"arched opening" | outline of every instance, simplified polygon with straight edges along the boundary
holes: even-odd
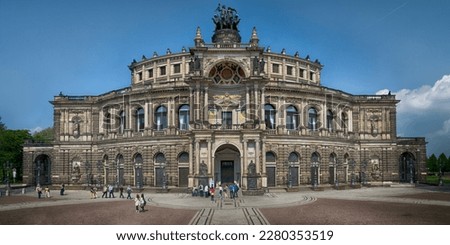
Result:
[[[291,152],[288,157],[288,161],[289,167],[288,175],[289,186],[298,186],[299,184],[299,155],[295,152]]]
[[[167,186],[167,183],[168,177],[166,173],[166,168],[167,163],[166,158],[164,154],[160,152],[161,153],[157,153],[154,158],[155,174],[155,186],[160,187],[162,187],[164,190]]]
[[[318,186],[320,183],[319,175],[320,161],[320,157],[319,153],[315,152],[311,154],[311,185],[314,187]]]
[[[118,186],[122,186],[125,184],[124,175],[124,166],[125,162],[124,158],[122,154],[118,154],[116,158],[115,166],[116,174],[115,183],[118,188]]]
[[[266,154],[265,160],[266,158],[266,166],[267,182],[267,186],[270,187],[275,187],[276,185],[276,156],[274,152],[269,151],[269,152],[264,153]]]
[[[404,183],[408,183],[408,182],[412,184],[415,183],[416,179],[415,172],[415,163],[416,161],[414,155],[410,152],[405,152],[400,155],[399,164],[399,181]]]
[[[239,183],[241,182],[241,174],[242,174],[241,170],[240,153],[239,149],[235,146],[230,144],[220,146],[215,152],[214,175],[214,180],[223,184],[230,184],[236,181]]]
[[[137,188],[141,188],[144,184],[143,173],[143,158],[141,154],[139,153],[137,153],[134,157],[134,161],[133,159],[135,172],[134,174],[135,176],[135,183],[134,183]]]
[[[182,152],[178,157],[178,164],[179,172],[178,177],[179,175],[178,182],[179,187],[187,187],[188,185],[189,177],[188,179],[189,173],[189,154],[186,152]]]
[[[45,185],[52,184],[51,181],[51,160],[49,156],[45,154],[42,154],[37,156],[34,162],[34,183],[37,185]]]

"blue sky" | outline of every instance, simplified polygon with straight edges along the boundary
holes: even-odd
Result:
[[[140,59],[142,55],[151,56],[154,51],[162,55],[168,47],[174,52],[179,52],[183,46],[187,48],[192,47],[197,25],[201,28],[205,41],[210,42],[214,26],[211,19],[218,3],[235,8],[241,19],[239,27],[243,41],[249,41],[253,26],[257,28],[261,46],[271,47],[272,52],[280,52],[284,47],[291,56],[298,50],[302,57],[309,55],[323,64],[322,85],[355,94],[373,94],[391,91],[402,101],[398,104],[398,135],[403,136],[425,136],[428,142],[428,154],[444,152],[450,154],[450,37],[450,1],[440,0],[391,0],[387,1],[327,0],[320,1],[256,0],[243,1],[233,0],[222,1],[212,0],[172,0],[156,1],[134,0],[73,1],[63,0],[0,0],[0,116],[8,128],[33,130],[53,126],[53,113],[50,101],[60,92],[71,95],[96,95],[130,85],[130,72],[127,67],[133,59]]]

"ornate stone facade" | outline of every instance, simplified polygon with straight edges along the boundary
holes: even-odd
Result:
[[[126,185],[149,188],[184,188],[202,184],[239,182],[244,189],[261,190],[266,188],[335,185],[377,184],[420,181],[425,175],[426,143],[424,138],[405,138],[396,136],[396,100],[394,95],[354,95],[320,85],[322,66],[318,60],[312,61],[309,56],[303,58],[297,53],[291,57],[284,51],[277,53],[260,46],[255,27],[248,43],[242,43],[238,28],[239,18],[234,9],[219,6],[213,19],[216,29],[211,43],[206,43],[198,27],[192,47],[173,54],[169,49],[166,54],[134,61],[129,65],[132,81],[129,87],[94,96],[69,96],[61,94],[53,98],[55,141],[50,145],[38,145],[28,144],[24,146],[24,181],[29,184],[101,185],[105,184]]]

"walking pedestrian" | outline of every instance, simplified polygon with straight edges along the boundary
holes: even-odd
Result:
[[[60,191],[60,195],[64,195],[65,189],[65,184],[62,184],[61,187]]]
[[[40,199],[42,195],[42,189],[40,185],[37,185],[36,189],[37,195],[38,193],[38,198]]]
[[[215,191],[214,186],[211,186],[209,190],[209,193],[211,197],[211,202],[214,203],[215,201],[214,197],[215,195]]]
[[[45,196],[46,198],[50,198],[50,190],[48,186],[46,186],[44,190],[45,190]]]
[[[114,193],[114,187],[111,185],[110,184],[108,188],[109,192],[109,198],[115,198]]]
[[[144,212],[145,212],[146,201],[143,192],[141,195],[140,203],[141,211]]]
[[[136,213],[139,213],[140,211],[140,196],[141,195],[137,194],[134,200]]]
[[[102,198],[108,198],[107,193],[108,195],[108,188],[105,184],[103,187]]]
[[[123,190],[124,190],[123,186],[120,186],[119,191],[120,192],[120,196],[118,197],[122,198],[125,198],[123,194]]]
[[[132,199],[131,195],[132,191],[131,187],[132,186],[128,185],[127,190],[127,199]]]

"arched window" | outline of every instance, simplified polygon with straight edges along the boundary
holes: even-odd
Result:
[[[292,130],[294,130],[298,128],[298,114],[297,110],[294,106],[290,105],[292,106],[287,107],[286,112],[286,128]]]
[[[344,111],[341,115],[341,129],[345,132],[343,133],[347,133],[348,129],[348,117],[346,113]]]
[[[104,124],[103,129],[104,129],[106,133],[110,133],[111,131],[111,114],[107,112],[106,113],[104,117]]]
[[[276,113],[275,109],[272,105],[268,104],[267,103],[264,107],[265,111],[265,124],[267,129],[275,129],[276,125]]]
[[[144,130],[145,121],[144,116],[144,109],[142,108],[138,108],[136,111],[136,131],[139,132],[143,132]]]
[[[155,113],[156,129],[157,130],[162,130],[166,128],[167,128],[167,108],[164,106],[160,106],[156,109]]]
[[[318,115],[317,110],[313,107],[311,107],[308,111],[308,116],[309,118],[308,123],[308,127],[309,129],[314,131],[317,130],[317,119]]]
[[[326,117],[327,123],[327,128],[329,132],[333,132],[334,130],[333,124],[334,116],[332,111],[330,110],[328,110],[327,113],[327,119]]]
[[[316,152],[314,152],[313,154],[312,152],[311,158],[311,162],[314,163],[318,163],[320,159],[320,155]]]
[[[297,153],[293,152],[291,152],[288,157],[288,161],[292,163],[298,163],[299,161],[299,157]]]
[[[119,114],[119,133],[122,134],[123,134],[126,127],[126,116],[125,111],[121,111]]]
[[[274,153],[272,152],[266,152],[266,162],[276,162],[276,157]]]
[[[190,109],[189,105],[182,105],[179,109],[179,129],[182,130],[188,130],[189,128],[189,117]]]
[[[187,163],[185,164],[189,163],[189,154],[185,152],[184,152],[180,154],[178,158],[178,162],[181,163]]]
[[[139,165],[143,163],[143,158],[141,154],[139,153],[137,153],[134,158],[134,160],[135,164],[139,164]]]
[[[166,163],[166,159],[164,154],[162,153],[158,153],[155,157],[155,163],[160,163],[158,164]]]

